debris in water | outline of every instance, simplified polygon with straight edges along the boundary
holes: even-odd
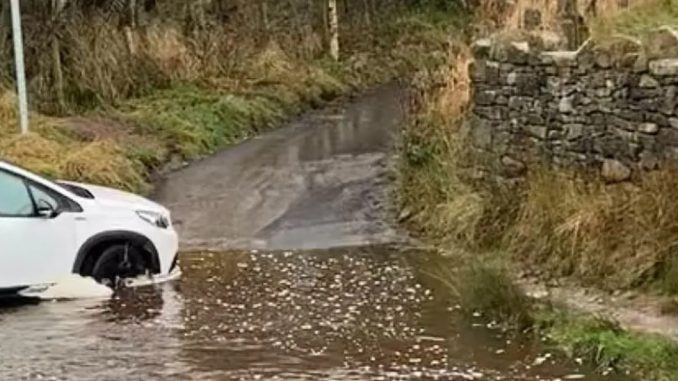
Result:
[[[543,364],[552,357],[552,354],[548,353],[543,356],[537,357],[533,363],[534,366],[538,366]]]

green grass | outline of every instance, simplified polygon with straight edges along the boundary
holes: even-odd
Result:
[[[516,332],[522,335],[531,334],[543,344],[565,352],[569,357],[579,359],[600,372],[612,371],[616,374],[629,374],[644,381],[678,381],[678,342],[655,335],[635,333],[624,330],[615,322],[604,318],[569,312],[559,307],[540,303],[530,299],[515,282],[510,268],[500,255],[478,257],[474,254],[455,251],[444,257],[434,255],[418,266],[423,268],[424,281],[453,303],[459,303],[462,313],[473,322],[480,317],[498,324],[506,330]]]
[[[212,152],[220,147],[235,143],[256,133],[261,129],[281,120],[285,115],[282,107],[269,99],[257,96],[240,96],[227,93],[223,94],[213,91],[190,86],[183,86],[157,92],[151,96],[132,100],[123,105],[120,110],[122,117],[134,121],[142,135],[152,135],[164,141],[172,152],[178,153],[185,159],[193,159]]]
[[[618,15],[610,18],[601,18],[593,20],[590,24],[594,36],[603,37],[618,33],[634,36],[644,36],[649,32],[661,26],[666,25],[678,27],[678,2],[674,0],[651,0],[646,3],[633,7],[629,10],[623,11]]]
[[[621,329],[616,323],[604,319],[577,315],[560,311],[549,310],[539,314],[536,318],[544,334],[561,348],[567,351],[572,357],[580,358],[597,367],[600,371],[611,368],[620,373],[629,372],[643,380],[651,381],[673,381],[678,380],[678,343],[662,337],[652,335],[632,333]]]

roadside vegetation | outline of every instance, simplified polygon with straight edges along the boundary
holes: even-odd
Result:
[[[482,177],[478,159],[470,149],[469,131],[465,121],[470,89],[466,68],[471,58],[463,43],[458,43],[448,52],[446,65],[422,70],[413,79],[409,121],[403,133],[398,198],[402,209],[401,218],[412,232],[441,248],[444,256],[453,260],[430,275],[451,292],[452,296],[461,301],[463,312],[470,316],[481,314],[492,321],[500,321],[522,332],[532,331],[576,357],[584,359],[602,370],[611,368],[619,372],[631,372],[645,380],[678,380],[678,344],[664,338],[626,332],[607,318],[578,315],[562,307],[537,303],[528,299],[516,283],[523,274],[547,282],[565,280],[611,292],[633,291],[666,300],[665,312],[670,313],[678,295],[678,209],[672,200],[678,181],[677,168],[645,173],[632,183],[608,184],[590,174],[546,168],[531,168],[522,181],[501,181]],[[636,35],[654,28],[656,24],[638,25],[633,19],[660,13],[670,18],[675,2],[651,2],[643,12],[624,11],[607,20],[606,27],[621,31],[633,24]]]
[[[463,12],[422,2],[415,5],[397,1],[353,1],[335,2],[211,1],[144,1],[96,2],[62,1],[23,3],[29,97],[32,109],[30,134],[19,136],[16,116],[10,31],[6,22],[0,24],[0,64],[7,68],[0,78],[0,156],[44,175],[113,186],[142,192],[150,190],[151,174],[164,168],[172,168],[259,133],[308,108],[376,84],[403,78],[416,68],[436,62],[436,52],[446,47],[449,28],[463,17]],[[342,43],[337,53],[330,46],[335,37]],[[2,9],[3,21],[8,21],[7,3]],[[332,27],[333,14],[339,20],[338,28]]]
[[[615,34],[623,34],[631,36],[642,37],[653,30],[663,26],[678,26],[678,2],[671,0],[646,0],[635,4],[630,8],[622,11],[612,17],[601,16],[592,18],[589,24],[593,36],[605,36]]]
[[[552,309],[548,309],[537,314],[539,333],[556,343],[572,357],[581,359],[596,367],[599,371],[603,372],[612,370],[622,374],[629,373],[641,380],[653,380],[670,381],[678,379],[678,343],[659,336],[633,333],[625,331],[614,322],[604,318],[579,315]]]

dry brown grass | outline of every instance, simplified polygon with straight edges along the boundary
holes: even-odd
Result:
[[[614,34],[624,34],[638,36],[642,36],[655,29],[663,25],[678,26],[678,2],[671,0],[636,0],[629,9],[616,11],[610,16],[599,15],[591,18],[589,24],[594,37],[602,38]]]
[[[409,223],[413,229],[443,244],[460,246],[468,250],[502,252],[541,273],[556,277],[567,276],[607,289],[654,287],[670,293],[678,293],[678,283],[672,281],[678,273],[678,205],[673,201],[673,193],[678,187],[678,168],[646,173],[635,183],[608,185],[593,177],[560,170],[533,168],[522,186],[512,187],[490,182],[475,180],[473,155],[469,155],[465,128],[462,122],[467,103],[466,74],[451,64],[438,70],[424,72],[416,77],[410,121],[404,133],[403,146],[403,168],[400,183],[401,203],[413,213]],[[450,60],[464,61],[464,54],[449,54]]]
[[[678,206],[673,200],[673,193],[678,185],[678,172],[674,170],[665,170],[645,174],[637,184],[608,185],[592,179],[583,180],[574,176],[553,171],[534,171],[527,180],[526,197],[514,226],[507,233],[507,249],[528,263],[541,264],[553,270],[556,275],[575,276],[581,280],[611,289],[636,287],[663,280],[671,271],[673,261],[678,253]]]
[[[17,106],[16,95],[12,92],[0,89],[0,137],[14,133],[18,131],[17,114]]]
[[[120,149],[113,141],[99,141],[87,144],[80,149],[65,157],[61,165],[63,177],[94,184],[104,184],[118,188],[134,191],[144,191],[146,184],[145,180],[142,176],[137,164],[124,156]]]
[[[549,0],[517,0],[510,3],[504,0],[481,0],[475,15],[476,22],[484,31],[505,30],[517,30],[522,29],[525,22],[525,12],[530,9],[540,11],[542,24],[541,29],[551,31],[560,31],[563,20],[559,1]],[[629,0],[627,8],[618,0],[578,0],[577,5],[577,11],[583,18],[585,23],[594,30],[599,31],[607,26],[611,28],[618,20],[628,14],[633,15],[652,12],[665,0]],[[654,16],[660,16],[656,11]]]
[[[400,179],[401,202],[415,213],[410,227],[420,229],[440,240],[460,242],[466,247],[473,248],[492,242],[496,243],[498,222],[505,209],[498,209],[486,201],[504,197],[504,192],[498,189],[478,188],[471,179],[474,165],[467,138],[468,130],[464,123],[470,99],[470,83],[468,73],[468,64],[471,57],[467,48],[462,45],[453,44],[448,54],[448,63],[437,70],[421,72],[415,79],[410,108],[411,116],[403,141],[404,161],[402,175]],[[493,221],[493,226],[486,221]]]
[[[64,147],[53,141],[46,139],[39,135],[34,133],[23,135],[16,135],[0,141],[0,157],[20,164],[28,169],[47,176],[60,176],[60,172],[59,163],[64,152]]]

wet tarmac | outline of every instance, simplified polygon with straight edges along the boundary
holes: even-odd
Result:
[[[389,222],[387,203],[388,183],[393,174],[394,143],[403,114],[403,91],[396,85],[387,85],[348,103],[337,103],[299,118],[285,127],[243,143],[169,175],[159,188],[155,198],[171,209],[185,249],[312,249],[394,242],[404,238]]]

